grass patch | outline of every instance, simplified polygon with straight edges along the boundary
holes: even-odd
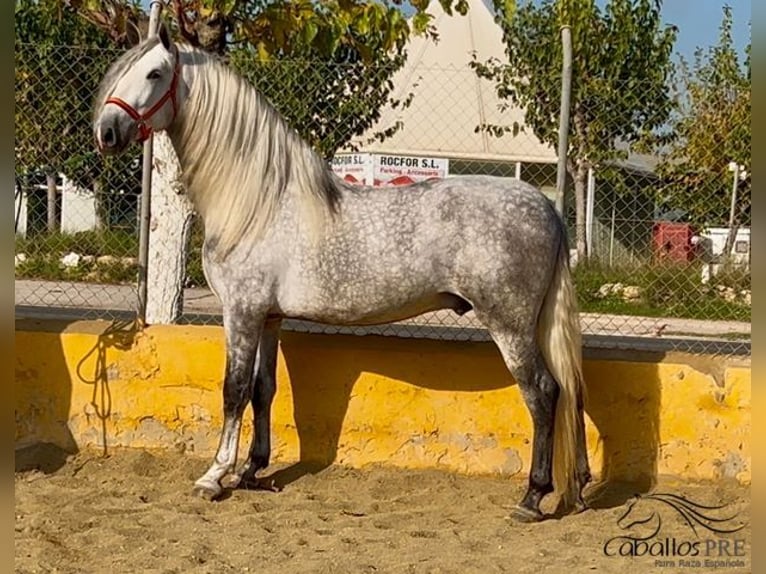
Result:
[[[751,289],[749,272],[739,269],[722,271],[707,284],[701,282],[701,264],[648,264],[636,266],[610,267],[597,262],[586,262],[575,267],[574,278],[580,307],[583,312],[640,315],[654,317],[662,316],[710,320],[728,320],[751,321],[751,308],[743,299],[739,292]],[[599,290],[603,285],[616,283],[640,287],[642,297],[633,301],[626,301],[619,293],[600,297]],[[728,302],[718,287],[733,289],[737,299]]]
[[[87,231],[72,233],[36,234],[30,237],[16,237],[15,252],[25,254],[29,257],[42,255],[47,256],[63,256],[71,252],[75,252],[81,255],[89,255],[93,256],[110,255],[117,257],[136,257],[138,253],[138,247],[139,241],[136,233],[119,230],[105,230],[103,231]]]
[[[106,230],[71,233],[39,234],[28,237],[16,237],[15,253],[24,254],[26,260],[17,264],[15,268],[15,277],[21,279],[32,279],[66,281],[77,281],[114,284],[136,283],[138,274],[138,267],[136,259],[138,252],[138,237],[133,233],[117,230]],[[65,267],[60,259],[73,251],[82,257],[76,267]]]
[[[107,262],[81,260],[76,267],[65,267],[57,256],[34,255],[16,266],[15,275],[16,279],[33,279],[59,281],[69,281],[114,284],[127,284],[137,282],[138,274],[138,266],[133,257],[130,262],[119,259]]]

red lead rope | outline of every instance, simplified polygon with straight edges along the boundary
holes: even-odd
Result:
[[[139,114],[137,110],[120,98],[114,97],[109,97],[104,104],[115,104],[124,110],[132,119],[136,120],[139,131],[139,136],[138,141],[141,143],[148,139],[152,133],[152,129],[146,122],[165,105],[165,103],[170,99],[173,110],[173,120],[177,114],[176,92],[180,70],[180,60],[177,47],[175,47],[175,55],[176,63],[170,86],[163,96],[148,110],[143,114]]]

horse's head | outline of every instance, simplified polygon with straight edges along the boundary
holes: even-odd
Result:
[[[644,502],[644,498],[639,495],[636,495],[627,502],[625,510],[621,516],[617,520],[617,525],[624,530],[630,530],[638,526],[644,525],[652,522],[656,515],[656,512]]]
[[[145,40],[124,54],[115,62],[102,80],[94,111],[94,134],[99,151],[106,154],[116,154],[124,151],[132,141],[144,142],[152,132],[167,129],[175,118],[182,91],[181,72],[178,47],[172,42],[165,26],[161,24],[157,37]]]

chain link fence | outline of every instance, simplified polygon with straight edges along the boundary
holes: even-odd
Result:
[[[573,123],[586,120],[585,138],[573,132],[568,170],[566,216],[583,329],[590,344],[611,347],[662,344],[698,351],[750,352],[750,166],[726,144],[717,141],[691,159],[679,142],[656,137],[630,143],[614,136],[628,119],[623,114],[603,115],[603,102],[593,101],[572,112]],[[135,313],[140,189],[140,148],[123,158],[107,161],[96,154],[90,127],[92,98],[104,71],[117,53],[74,47],[45,48],[16,45],[16,307],[74,309],[83,317],[107,317]],[[328,161],[341,178],[363,185],[398,185],[431,178],[478,173],[525,180],[555,199],[557,153],[526,126],[524,113],[499,99],[493,85],[469,67],[407,65],[400,69],[366,69],[361,64],[290,61],[258,64],[245,53],[234,51],[229,63],[245,75]],[[392,325],[348,329],[287,320],[285,328],[324,333],[363,333],[456,340],[485,340],[489,337],[470,312],[462,317],[442,310]],[[193,226],[187,260],[182,322],[220,323],[220,307],[206,284],[200,261],[203,232],[199,220]],[[696,121],[679,106],[666,129]],[[625,93],[640,99],[644,85],[625,85]],[[730,106],[739,106],[750,92],[731,94]]]
[[[15,248],[16,305],[29,310],[64,309],[86,318],[109,317],[135,313],[138,242],[137,216],[141,190],[140,169],[140,150],[134,150],[120,158],[105,159],[96,152],[91,129],[92,104],[98,84],[108,66],[118,55],[117,51],[75,46],[30,45],[16,42],[15,55]]]

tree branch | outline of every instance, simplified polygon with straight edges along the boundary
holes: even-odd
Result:
[[[199,46],[199,41],[196,30],[189,20],[186,15],[186,6],[184,0],[171,0],[180,32],[183,38],[194,46]]]

